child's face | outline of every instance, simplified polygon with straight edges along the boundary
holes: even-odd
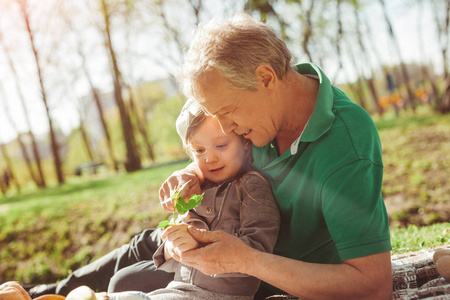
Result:
[[[208,180],[219,184],[228,179],[236,176],[243,163],[246,151],[251,146],[244,142],[241,137],[234,133],[227,134],[223,133],[217,119],[213,117],[207,117],[192,136],[190,145],[194,161]]]

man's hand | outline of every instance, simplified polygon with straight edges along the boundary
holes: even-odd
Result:
[[[31,298],[25,290],[21,287],[19,283],[12,281],[8,282],[6,282],[0,285],[0,300],[32,300]]]
[[[167,250],[173,258],[179,261],[180,259],[180,254],[183,252],[195,249],[199,247],[199,243],[192,237],[188,231],[188,224],[176,224],[174,225],[170,225],[164,232],[162,236],[163,239],[167,239],[166,243],[167,245]]]
[[[182,263],[197,269],[203,273],[209,275],[238,272],[245,273],[245,264],[246,262],[245,255],[256,250],[248,246],[241,240],[234,236],[221,231],[209,231],[197,229],[191,226],[188,229],[193,238],[201,244],[206,244],[205,246],[191,251],[182,252],[180,256]]]
[[[186,186],[182,191],[180,195],[185,201],[189,199],[193,194],[201,194],[201,190],[200,183],[199,179],[194,171],[188,168],[174,172],[164,183],[163,183],[159,191],[160,199],[160,203],[163,209],[167,211],[173,212],[173,203],[171,197],[179,188],[188,182]]]

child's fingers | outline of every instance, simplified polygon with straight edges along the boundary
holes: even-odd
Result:
[[[183,252],[194,249],[196,248],[194,244],[195,243],[183,243],[175,248],[182,252]]]
[[[174,234],[175,232],[179,232],[183,231],[187,232],[187,229],[188,225],[186,224],[172,224],[174,225],[170,225],[169,227],[165,229],[161,237],[164,239],[168,238],[168,236]]]
[[[191,250],[196,248],[199,246],[198,242],[194,239],[188,234],[186,233],[187,234],[183,234],[172,241],[173,246],[180,250],[182,252],[189,250]]]
[[[173,242],[174,244],[177,240],[180,244],[182,239],[186,239],[187,233],[183,231],[177,230],[179,231],[175,231],[167,235],[167,240]]]

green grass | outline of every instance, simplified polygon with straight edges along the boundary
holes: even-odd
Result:
[[[159,205],[158,192],[161,184],[172,172],[185,166],[186,162],[172,165],[157,167],[128,174],[109,175],[92,179],[90,177],[72,178],[63,186],[54,186],[46,189],[29,192],[16,196],[0,199],[0,282],[15,279],[27,284],[42,282],[52,282],[68,274],[69,271],[75,269],[129,241],[132,236],[147,228],[155,227],[160,221],[168,216]]]
[[[391,223],[395,226],[404,226],[411,224],[422,226],[440,222],[447,222],[450,218],[450,186],[448,182],[450,171],[450,114],[444,115],[436,114],[422,106],[414,116],[409,112],[404,112],[397,118],[388,115],[381,119],[375,119],[379,132],[383,149],[384,179],[382,192],[390,214]]]
[[[447,245],[450,244],[450,224],[447,222],[424,227],[418,227],[414,225],[411,225],[406,228],[391,228],[391,241],[393,250],[392,251],[393,254],[398,254],[415,251],[422,249],[433,248],[443,245]]]

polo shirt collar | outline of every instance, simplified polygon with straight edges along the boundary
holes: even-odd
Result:
[[[329,80],[320,68],[311,63],[305,63],[301,64],[294,65],[295,70],[301,74],[317,75],[320,84],[315,107],[305,128],[301,135],[294,141],[290,148],[291,155],[295,155],[297,153],[300,142],[311,142],[318,139],[331,128],[333,122],[335,117],[332,111],[333,103],[333,92],[331,84]]]

